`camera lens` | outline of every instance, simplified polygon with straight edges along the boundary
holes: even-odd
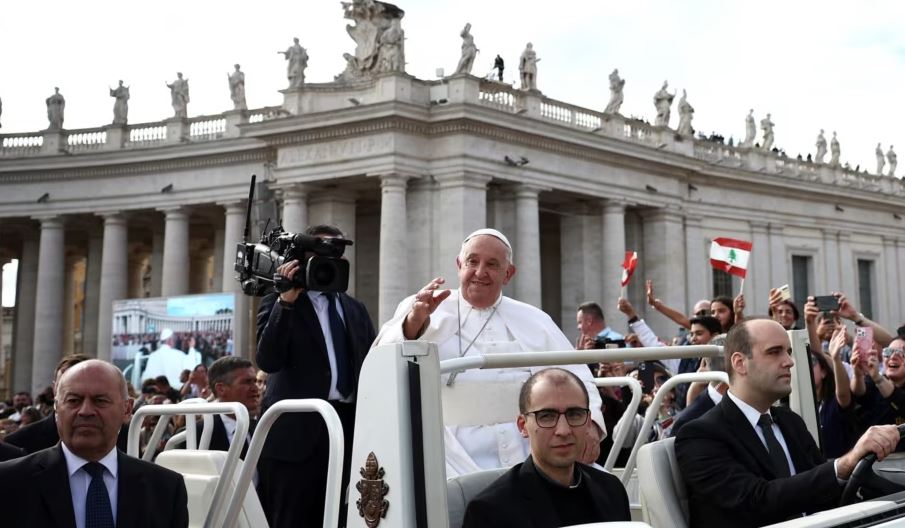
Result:
[[[336,268],[330,261],[322,261],[317,263],[312,269],[310,273],[310,278],[319,285],[331,285],[336,279]]]

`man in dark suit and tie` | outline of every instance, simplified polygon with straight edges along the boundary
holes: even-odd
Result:
[[[345,293],[322,292],[295,288],[282,293],[274,292],[263,298],[258,314],[256,363],[269,374],[266,391],[263,400],[263,411],[283,399],[316,398],[327,400],[337,412],[343,427],[345,446],[342,490],[348,484],[355,416],[355,399],[361,365],[376,335],[369,314],[363,304]],[[318,413],[297,413],[283,416],[275,422],[267,438],[258,467],[258,493],[269,522],[273,527],[322,525],[329,449],[326,427]],[[333,226],[309,227],[304,234],[323,238],[342,238],[342,232]],[[295,260],[279,266],[276,273],[288,278],[304,272],[304,263]]]
[[[161,467],[128,456],[115,448],[121,425],[130,419],[132,402],[127,395],[125,378],[114,365],[98,360],[86,360],[63,373],[58,383],[55,403],[60,441],[58,445],[16,460],[0,463],[0,495],[9,507],[4,509],[4,522],[12,526],[74,528],[151,527],[155,528],[188,527],[188,517],[186,489],[181,475]]]
[[[690,526],[702,527],[731,525],[740,527],[765,525],[837,506],[843,484],[862,457],[873,451],[881,459],[894,450],[899,439],[896,426],[873,426],[860,438],[853,449],[838,459],[826,461],[801,417],[785,407],[773,407],[774,403],[791,393],[791,345],[785,330],[776,322],[764,318],[739,322],[729,331],[724,349],[730,380],[730,390],[717,406],[681,429],[675,443],[676,458],[690,495]]]
[[[208,376],[211,389],[218,402],[237,402],[243,404],[248,410],[250,416],[254,417],[257,413],[260,403],[260,396],[256,382],[256,371],[252,363],[246,359],[234,356],[225,356],[212,363],[208,369]],[[214,415],[214,423],[209,449],[227,451],[231,445],[236,427],[236,419],[230,415]],[[252,418],[248,435],[250,439],[253,432],[256,421]],[[249,439],[245,439],[245,446],[242,451],[243,459]]]
[[[590,419],[589,397],[583,382],[572,372],[557,367],[538,371],[526,380],[520,392],[517,425],[522,435],[530,440],[530,454],[526,461],[516,465],[472,499],[467,506],[462,528],[507,527],[521,527],[550,528],[591,523],[631,520],[627,493],[619,479],[613,475],[578,462],[586,440],[586,428],[594,426]]]

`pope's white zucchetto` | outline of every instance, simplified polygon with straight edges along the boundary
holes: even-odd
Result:
[[[468,235],[463,241],[463,245],[467,243],[471,239],[477,236],[483,235],[487,235],[495,237],[499,240],[507,247],[510,252],[512,252],[512,247],[509,241],[505,235],[499,231],[491,228],[483,228],[475,231]]]

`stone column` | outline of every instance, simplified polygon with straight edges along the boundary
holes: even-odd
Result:
[[[225,237],[225,229],[221,228],[215,229],[214,244],[213,271],[213,290],[218,291],[223,283],[224,271],[222,264],[229,254],[230,262],[234,264],[236,253],[236,247],[240,240],[234,240],[228,249]],[[228,276],[232,277],[236,273],[232,270]]]
[[[902,321],[900,306],[900,297],[897,293],[900,288],[884,288],[882,284],[898,286],[902,284],[897,268],[895,239],[891,237],[883,236],[883,250],[885,262],[885,280],[881,282],[879,275],[876,284],[880,285],[877,289],[877,293],[880,298],[886,297],[885,309],[880,319],[886,327],[894,331],[901,325]]]
[[[771,276],[770,280],[771,284],[777,285],[790,284],[791,280],[786,254],[785,244],[783,234],[783,227],[775,223],[770,223],[769,227]]]
[[[145,255],[130,250],[128,251],[127,274],[127,290],[126,297],[131,299],[144,297],[143,290],[143,281],[144,273]]]
[[[97,358],[108,361],[111,359],[113,328],[113,301],[127,298],[128,278],[128,226],[125,218],[119,213],[104,214],[104,229],[98,316],[97,323]]]
[[[785,283],[774,284],[770,282],[770,244],[767,224],[759,222],[750,222],[753,246],[751,255],[752,259],[749,263],[748,279],[746,283],[752,280],[755,294],[746,296],[746,313],[751,314],[766,314],[768,307],[768,298],[766,294],[771,288],[780,286]]]
[[[458,287],[457,272],[455,261],[465,237],[475,230],[486,227],[486,201],[487,185],[492,177],[486,175],[462,171],[447,174],[435,175],[439,188],[439,210],[435,209],[434,217],[436,222],[437,233],[435,237],[438,249],[434,266],[436,276],[445,277],[448,287]]]
[[[851,299],[857,299],[856,282],[855,276],[856,265],[851,246],[851,233],[840,231],[839,236],[839,259],[841,274],[841,290]]]
[[[840,272],[840,264],[838,238],[838,231],[827,229],[822,229],[823,239],[824,260],[825,268],[825,283],[821,290],[827,292],[840,290],[842,282]],[[796,302],[804,303],[804,300],[796,300]]]
[[[190,245],[191,250],[190,261],[190,293],[196,294],[208,292],[210,283],[209,265],[211,256],[210,250],[205,243],[205,247],[193,247]],[[217,263],[218,267],[222,261]]]
[[[429,175],[408,181],[406,196],[406,215],[408,219],[408,225],[406,229],[408,240],[407,294],[411,294],[422,287],[435,277],[437,272],[433,267],[433,257],[436,247],[433,233],[434,219],[433,214],[436,195],[433,182]]]
[[[709,265],[707,257],[707,244],[703,234],[701,219],[696,216],[688,216],[684,218],[685,228],[686,263],[686,285],[688,293],[688,300],[690,304],[709,297],[708,277]],[[686,307],[675,307],[682,310]],[[633,280],[640,280],[638,277]]]
[[[486,226],[499,230],[513,241],[516,235],[516,203],[514,187],[510,185],[490,187],[486,194],[487,206]],[[503,294],[510,297],[515,297],[515,280],[504,286]]]
[[[408,235],[407,230],[408,225],[406,210],[406,186],[407,176],[396,174],[380,175],[381,193],[379,266],[378,320],[381,325],[391,318],[398,303],[409,294],[407,280],[408,275],[407,264],[409,253],[407,246]]]
[[[514,261],[518,271],[514,279],[515,298],[536,307],[541,307],[541,280],[538,196],[540,189],[529,185],[520,185],[516,190],[516,235],[513,248],[515,255]]]
[[[166,216],[164,240],[161,295],[165,297],[188,294],[189,289],[189,271],[190,267],[189,252],[189,214],[182,208],[165,209]]]
[[[31,390],[34,349],[35,323],[35,294],[37,283],[38,253],[38,240],[29,233],[24,237],[18,265],[16,293],[16,320],[15,339],[13,345],[13,387],[14,391]]]
[[[250,358],[254,357],[254,349],[250,342],[252,338],[249,333],[250,323],[252,318],[250,298],[242,292],[240,283],[235,279],[235,255],[236,245],[241,238],[245,221],[245,200],[221,204],[225,209],[225,222],[223,258],[221,262],[214,264],[221,266],[222,283],[219,285],[224,292],[235,292],[235,312],[233,341],[235,345],[235,355]]]
[[[92,356],[96,355],[98,347],[98,332],[100,287],[102,275],[101,271],[103,250],[103,234],[93,229],[89,235],[88,250],[86,265],[86,272],[84,306],[82,329],[82,352],[87,355]]]
[[[651,279],[654,283],[657,295],[665,304],[679,310],[686,310],[688,305],[685,284],[681,278],[685,276],[685,235],[683,231],[683,217],[676,212],[663,207],[649,212],[644,217],[644,235],[643,252],[639,255],[645,260],[645,277]],[[664,318],[650,318],[647,322],[657,334],[665,340],[671,338],[675,331],[673,324]]]
[[[64,307],[64,222],[58,217],[40,218],[41,224],[40,244],[38,253],[37,282],[35,293],[34,332],[34,345],[30,392],[36,394],[52,384],[55,366],[62,356]]]
[[[602,260],[603,258],[601,277],[602,281],[603,297],[600,301],[601,306],[610,307],[615,307],[621,294],[621,279],[622,271],[621,266],[626,249],[625,224],[625,203],[620,201],[608,200],[603,204],[602,223],[602,241],[598,242],[603,246]],[[642,252],[639,257],[646,258]]]
[[[283,200],[282,223],[283,228],[288,232],[299,233],[304,231],[308,225],[308,207],[307,200],[309,192],[307,188],[302,184],[293,184],[283,190]]]
[[[560,263],[561,271],[561,311],[560,315],[563,322],[562,329],[571,342],[575,343],[577,336],[577,330],[574,323],[578,304],[588,300],[599,301],[589,296],[585,286],[585,274],[587,261],[574,257],[581,254],[583,248],[595,246],[599,247],[600,217],[597,213],[588,217],[598,225],[596,230],[586,230],[586,219],[582,216],[562,216],[560,222],[560,254],[566,257],[561,259]],[[604,306],[604,311],[609,307]]]
[[[74,326],[75,322],[75,265],[78,259],[71,255],[67,255],[64,259],[64,290],[62,353],[63,356],[70,355],[74,353],[75,348],[74,344],[75,334]]]
[[[162,293],[163,269],[164,234],[155,230],[152,236],[152,251],[150,259],[151,274],[150,287],[150,297],[161,297]]]
[[[583,262],[581,261],[583,280],[582,302],[589,300],[600,302],[604,293],[602,279],[602,273],[605,265],[611,265],[604,261],[603,247],[600,243],[600,235],[602,226],[600,212],[591,210],[587,207],[578,206],[575,211],[584,213],[577,217],[579,221],[579,234],[581,242],[579,246],[571,246],[561,241],[566,231],[561,226],[566,217],[562,216],[560,229],[561,245],[560,253],[562,261],[571,260],[573,255],[581,255]],[[574,318],[577,305],[565,302],[563,297],[563,312],[569,311],[571,316],[563,319],[565,327],[573,326],[571,323]],[[604,313],[613,312],[613,307],[603,306]],[[564,273],[561,277],[561,283],[566,279]],[[561,271],[565,271],[564,267],[560,266]]]

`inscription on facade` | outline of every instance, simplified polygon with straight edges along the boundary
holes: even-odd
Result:
[[[377,135],[294,147],[280,148],[278,156],[278,166],[283,169],[314,162],[327,162],[338,161],[392,152],[393,139],[391,134]]]

